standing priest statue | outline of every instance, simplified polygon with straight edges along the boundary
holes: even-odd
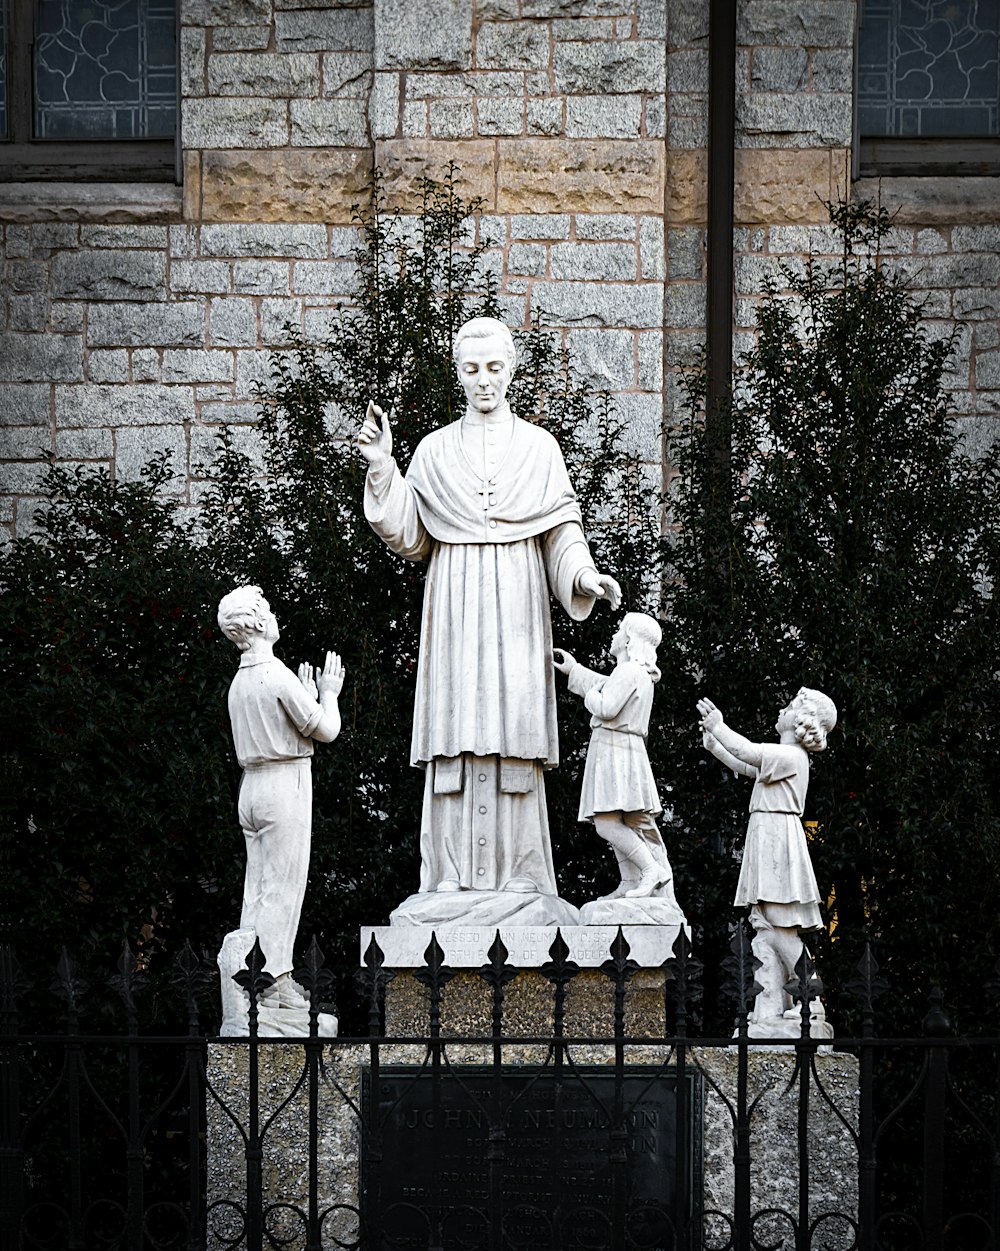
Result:
[[[575,621],[587,618],[597,598],[617,609],[622,594],[614,578],[596,570],[582,527],[581,512],[558,445],[549,433],[514,416],[505,400],[517,356],[509,329],[496,319],[482,317],[466,322],[455,337],[454,358],[468,402],[464,416],[420,441],[404,478],[393,459],[389,419],[371,402],[357,440],[367,464],[365,516],[385,544],[408,560],[427,562],[410,763],[426,771],[421,830],[421,889],[392,913],[392,924],[470,923],[536,925],[576,923],[576,910],[558,898],[548,828],[542,771],[559,763],[549,591]]]

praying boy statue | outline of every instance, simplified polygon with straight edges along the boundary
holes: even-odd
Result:
[[[247,862],[240,930],[226,937],[232,949],[226,962],[240,966],[256,936],[266,960],[265,968],[276,980],[261,1000],[262,1033],[299,1032],[281,1011],[296,1013],[300,1019],[310,1005],[291,976],[294,944],[306,886],[310,854],[312,804],[311,763],[315,741],[333,742],[342,728],[338,702],[345,674],[338,655],[328,652],[321,672],[304,662],[296,675],[274,656],[273,645],[280,637],[276,619],[259,587],[243,586],[222,597],[218,612],[219,628],[242,652],[239,669],[230,686],[228,702],[235,752],[243,771],[237,808],[246,843]],[[223,971],[224,1033],[243,1033],[243,1002]],[[278,1017],[277,1028],[264,1028],[267,1016]]]

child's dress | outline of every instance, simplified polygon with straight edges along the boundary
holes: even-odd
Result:
[[[820,897],[801,820],[809,777],[809,754],[799,744],[761,744],[762,760],[750,800],[750,815],[734,906],[769,904],[765,914],[771,924],[804,929],[823,928],[819,907]]]
[[[591,713],[592,736],[586,759],[579,812],[579,820],[592,821],[595,813],[618,812],[643,812],[655,816],[662,811],[645,744],[653,698],[653,681],[643,665],[623,659],[607,677],[576,663],[568,675],[569,690],[584,697],[585,706]]]

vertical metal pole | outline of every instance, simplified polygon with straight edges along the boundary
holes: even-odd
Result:
[[[374,1251],[381,1251],[382,1243],[381,1208],[381,1175],[383,1159],[382,1140],[382,1127],[379,1108],[380,1088],[380,1039],[383,1033],[382,1026],[381,998],[386,984],[394,974],[384,969],[384,956],[373,935],[365,955],[366,981],[368,992],[369,1076],[367,1117],[362,1126],[364,1137],[364,1183],[365,1189],[363,1210],[366,1223],[361,1231],[362,1245]]]
[[[567,987],[579,971],[578,966],[568,959],[569,949],[558,927],[555,938],[549,950],[549,962],[540,969],[541,973],[554,984],[553,1013],[553,1042],[554,1108],[555,1124],[560,1124],[563,1100],[565,1048],[565,1004]],[[552,1226],[550,1251],[562,1251],[563,1247],[572,1240],[566,1230],[566,1211],[561,1200]],[[553,1160],[556,1194],[562,1197],[566,1194],[562,1179],[565,1167],[564,1153],[555,1152]]]
[[[615,987],[614,1021],[615,1057],[614,1090],[614,1109],[611,1130],[611,1153],[613,1208],[612,1251],[625,1251],[626,1246],[627,1166],[627,1135],[624,1112],[624,1007],[626,983],[623,969],[618,976]]]
[[[945,1113],[948,1077],[948,1048],[930,1045],[925,1089],[922,1194],[923,1251],[944,1251],[944,1147]],[[942,1007],[943,994],[938,987],[933,987],[929,995],[931,1007],[924,1021],[924,1032],[931,1038],[946,1036],[950,1031],[950,1023]]]
[[[730,456],[729,425],[726,414],[731,388],[733,356],[733,252],[736,42],[736,0],[711,0],[709,38],[709,92],[707,294],[706,324],[708,351],[708,364],[706,425],[718,470],[717,490],[728,488]],[[725,500],[725,494],[720,499],[720,509]]]
[[[688,1118],[687,1043],[687,1023],[686,996],[678,995],[676,1027],[677,1037],[676,1052],[675,1101],[675,1190],[674,1223],[678,1251],[686,1251],[691,1242],[691,1234],[689,1204],[689,1171],[687,1126]]]
[[[4,1196],[0,1210],[0,1248],[4,1251],[17,1251],[21,1244],[21,1221],[23,1198],[23,1152],[21,1144],[20,1105],[20,1050],[18,1042],[17,989],[17,965],[12,945],[4,943],[0,948],[0,1068],[0,1193]]]
[[[808,1133],[812,1052],[814,1045],[808,1037],[809,1023],[809,1003],[805,1000],[802,1004],[803,1022],[803,1034],[796,1042],[797,1059],[799,1071],[798,1132],[798,1211],[796,1235],[796,1251],[809,1251],[811,1244],[809,1206],[810,1184],[810,1163]]]
[[[142,1131],[139,1096],[139,1042],[136,1031],[138,1023],[131,1012],[128,1024],[129,1033],[128,1052],[128,1138],[126,1151],[127,1201],[127,1238],[129,1251],[143,1251],[144,1198]]]
[[[246,1157],[247,1246],[249,1251],[263,1251],[263,1209],[262,1164],[263,1150],[260,1132],[259,1093],[259,1054],[257,990],[253,986],[250,990],[248,1053],[248,1115]]]
[[[874,1105],[874,1015],[870,997],[865,1005],[862,1020],[862,1040],[860,1050],[859,1192],[859,1251],[876,1251],[876,1199],[877,1165],[875,1142]]]
[[[751,1243],[750,1128],[748,1109],[748,1026],[745,1013],[741,1013],[738,1025],[737,1052],[737,1082],[736,1121],[734,1129],[734,1237],[733,1244],[735,1251],[750,1251]]]
[[[624,1111],[624,1079],[625,1001],[627,984],[639,966],[629,958],[629,945],[620,926],[610,949],[610,958],[601,965],[602,972],[614,981],[614,1043],[615,1047],[614,1106],[610,1131],[610,1159],[612,1179],[612,1226],[610,1251],[624,1251],[627,1244],[627,1130]]]
[[[503,1243],[504,1185],[506,1138],[504,1120],[502,1066],[502,1035],[504,986],[502,966],[508,954],[500,938],[498,929],[494,945],[490,951],[495,966],[493,983],[491,1028],[492,1046],[492,1071],[489,1137],[487,1151],[489,1198],[489,1226],[488,1239],[489,1251],[501,1251]]]
[[[85,1251],[86,1243],[83,1220],[81,1093],[80,1073],[83,1061],[81,1040],[77,1034],[78,1025],[75,1012],[71,1010],[66,1050],[69,1144],[70,1186],[70,1231],[67,1246],[70,1251]]]
[[[994,1103],[994,1123],[993,1148],[990,1178],[990,1230],[992,1234],[994,1246],[1000,1245],[1000,1044],[994,1047],[995,1071],[993,1103]],[[999,975],[994,983],[1000,994],[1000,977]],[[1000,960],[997,961],[996,973],[1000,975]]]
[[[200,1035],[197,1015],[193,1014],[189,1021],[189,1033],[186,1045],[188,1112],[188,1181],[189,1205],[187,1251],[200,1251],[206,1244],[205,1216],[202,1197],[202,1122],[201,1113],[206,1093],[201,1080],[204,1071],[206,1042]]]
[[[322,1044],[318,1036],[318,1001],[314,995],[310,1000],[309,1036],[305,1045],[308,1080],[308,1210],[307,1251],[322,1251],[322,1240],[319,1215],[318,1192],[318,1117],[319,1085],[319,1066]]]

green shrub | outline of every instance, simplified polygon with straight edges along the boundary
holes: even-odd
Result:
[[[152,460],[137,483],[115,483],[103,472],[50,466],[37,534],[16,542],[0,563],[0,663],[8,680],[3,754],[15,797],[5,815],[4,937],[16,940],[38,1011],[44,1011],[56,955],[63,943],[82,961],[113,965],[125,936],[142,949],[146,963],[190,937],[198,945],[214,936],[204,917],[229,917],[238,906],[232,856],[232,786],[225,705],[220,699],[229,665],[213,625],[219,586],[211,566],[199,558],[190,522],[182,521],[170,491],[172,474],[164,458]]]
[[[545,323],[518,336],[519,368],[510,396],[515,411],[557,434],[579,494],[597,563],[621,577],[628,608],[660,607],[665,635],[648,749],[671,819],[663,825],[681,900],[707,968],[706,1024],[726,1029],[732,1008],[717,995],[716,970],[726,945],[750,784],[730,777],[701,750],[694,704],[702,693],[716,699],[737,730],[766,739],[782,701],[803,683],[828,691],[840,709],[840,728],[816,763],[809,798],[813,858],[835,927],[816,944],[838,1023],[852,1019],[838,999],[869,936],[898,993],[890,1008],[900,1028],[915,1028],[926,983],[940,976],[965,1028],[972,1028],[981,972],[969,961],[970,935],[997,952],[997,583],[1000,548],[997,451],[968,456],[949,418],[944,380],[950,345],[933,341],[904,282],[883,265],[877,248],[889,222],[866,207],[834,207],[845,242],[842,262],[785,274],[788,295],[769,290],[733,405],[706,429],[703,375],[689,375],[690,419],[676,434],[667,541],[658,537],[659,492],[642,475],[608,397],[591,398]],[[225,694],[238,657],[214,625],[219,595],[244,580],[262,585],[283,627],[278,652],[290,664],[336,648],[347,663],[341,739],[316,750],[313,862],[299,938],[316,932],[337,975],[345,1029],[362,1027],[349,992],[360,923],[379,922],[416,887],[422,774],[407,765],[423,572],[387,551],[362,518],[364,464],[350,445],[370,395],[394,411],[395,452],[404,467],[420,437],[463,411],[450,353],[453,330],[470,315],[497,312],[497,296],[467,226],[470,212],[449,180],[428,186],[417,224],[384,214],[378,196],[358,222],[357,293],[321,343],[294,337],[274,357],[256,428],[223,432],[195,520],[183,521],[172,505],[170,468],[156,459],[137,484],[53,467],[40,529],[0,561],[0,657],[9,682],[5,765],[16,799],[4,824],[8,933],[31,934],[29,980],[43,991],[59,944],[111,965],[123,937],[140,946],[154,989],[185,938],[211,955],[238,920],[243,864]],[[613,860],[591,828],[575,821],[588,718],[560,683],[561,765],[546,785],[561,892],[578,903],[611,885]],[[554,614],[555,641],[603,668],[613,623],[601,605],[582,626]],[[722,421],[730,456],[720,457],[713,432]],[[156,993],[146,998],[148,1017],[166,1011]]]
[[[727,859],[745,829],[749,782],[734,778],[699,749],[694,703],[702,693],[716,700],[735,729],[758,739],[772,737],[775,714],[800,685],[819,687],[836,701],[841,719],[826,754],[815,759],[806,815],[818,823],[810,848],[833,928],[818,941],[822,973],[836,998],[850,979],[864,941],[870,937],[897,993],[885,1007],[901,1030],[919,1026],[923,990],[939,978],[965,1029],[974,1028],[982,969],[972,945],[996,958],[1000,943],[998,907],[997,674],[1000,664],[997,588],[1000,573],[1000,460],[996,446],[976,458],[963,450],[944,384],[952,343],[933,338],[904,279],[879,254],[890,220],[867,205],[838,205],[830,213],[844,240],[841,261],[783,270],[787,295],[770,288],[759,313],[757,342],[740,369],[732,408],[716,418],[729,426],[730,460],[719,459],[704,420],[704,374],[689,375],[690,421],[676,436],[673,457],[680,471],[671,499],[673,529],[664,602],[674,701],[655,767],[674,783],[675,806],[695,844],[678,846],[680,893],[712,949],[729,906],[738,869]]]
[[[338,976],[346,1028],[363,1026],[350,1005],[360,923],[387,923],[389,911],[417,887],[422,774],[408,763],[423,572],[386,550],[363,518],[364,463],[351,446],[370,395],[394,409],[394,452],[405,467],[419,438],[465,410],[451,358],[452,334],[468,316],[498,311],[481,246],[468,245],[469,205],[460,202],[450,176],[440,185],[428,183],[417,225],[383,213],[378,192],[358,222],[357,291],[321,343],[291,335],[286,349],[274,353],[255,431],[223,431],[195,523],[181,523],[169,498],[170,471],[158,460],[139,484],[116,485],[101,476],[53,470],[42,533],[17,545],[0,574],[8,593],[2,627],[5,668],[18,675],[11,713],[22,729],[13,753],[25,797],[12,845],[14,890],[51,939],[44,956],[62,941],[113,962],[123,937],[140,944],[154,982],[185,939],[213,956],[224,933],[238,923],[244,854],[234,806],[239,773],[229,740],[225,696],[238,656],[215,628],[219,595],[247,580],[263,586],[282,627],[278,652],[290,665],[337,649],[347,664],[341,737],[314,754],[314,846],[299,945],[315,932]],[[655,587],[658,541],[653,499],[641,491],[638,466],[607,398],[592,400],[552,333],[539,326],[518,336],[519,368],[509,396],[516,413],[547,425],[562,444],[602,567],[622,571],[628,605],[638,608]],[[576,832],[578,771],[566,766],[548,792],[563,890],[582,901],[612,864],[593,833]],[[585,626],[560,621],[557,638],[584,659],[600,660],[614,631],[610,615],[600,606]],[[568,762],[583,753],[589,724],[576,699],[563,694],[564,753]],[[86,670],[63,659],[78,649],[61,631],[75,617],[88,632]],[[54,639],[55,661],[34,640]]]

